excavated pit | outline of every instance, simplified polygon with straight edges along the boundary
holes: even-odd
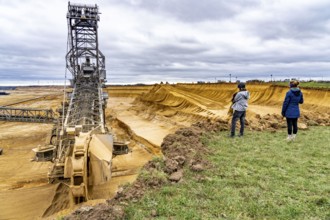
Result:
[[[189,126],[193,123],[206,119],[213,120],[221,119],[229,120],[227,114],[232,94],[237,91],[236,84],[182,84],[168,85],[138,86],[112,86],[105,89],[110,96],[106,110],[106,120],[108,127],[111,127],[117,141],[129,142],[130,152],[126,155],[120,155],[113,158],[113,177],[109,183],[93,187],[91,195],[92,200],[86,202],[91,205],[101,202],[114,196],[119,186],[134,181],[141,167],[153,157],[161,155],[160,146],[164,137],[180,128]],[[0,148],[3,148],[3,153],[0,157],[0,219],[35,219],[52,216],[59,213],[65,214],[70,212],[67,188],[65,184],[48,184],[47,174],[50,162],[33,162],[29,160],[33,157],[32,148],[44,143],[53,125],[47,124],[21,123],[17,122],[0,122]],[[248,85],[247,88],[251,94],[246,122],[247,129],[260,130],[272,130],[287,126],[280,114],[282,103],[288,88],[269,84]],[[7,96],[2,96],[0,100],[0,106],[9,106],[36,108],[50,108],[54,110],[59,107],[63,97],[60,95],[61,87],[22,87],[13,91]],[[311,125],[330,125],[330,90],[324,89],[303,89],[305,103],[301,106],[302,116],[299,120],[300,128],[306,128]]]

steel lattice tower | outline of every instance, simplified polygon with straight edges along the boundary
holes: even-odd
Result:
[[[68,52],[66,55],[66,68],[72,73],[71,86],[73,87],[72,92],[67,95],[68,102],[63,103],[62,120],[53,131],[54,135],[57,139],[54,143],[56,150],[54,160],[54,164],[48,175],[51,181],[56,179],[69,178],[65,173],[65,164],[66,158],[72,156],[76,138],[81,134],[94,133],[103,134],[107,133],[104,120],[104,112],[108,96],[107,93],[103,93],[102,89],[106,80],[105,62],[105,58],[99,49],[98,38],[98,29],[99,13],[97,5],[70,4],[69,1],[68,6],[67,20],[68,24]]]
[[[73,129],[74,127],[81,126],[82,131],[86,132],[98,127],[104,132],[104,112],[105,98],[107,98],[102,91],[106,76],[105,65],[105,58],[99,49],[98,38],[98,21],[100,20],[99,15],[98,6],[73,4],[72,5],[69,1],[67,18],[68,22],[68,42],[69,50],[66,56],[66,61],[67,69],[71,72],[73,77],[71,83],[73,87],[73,91],[70,98],[69,107],[65,118],[64,129]]]

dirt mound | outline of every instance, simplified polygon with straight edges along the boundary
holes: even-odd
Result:
[[[218,120],[214,122],[207,120],[208,121],[199,122],[194,124],[190,127],[186,128],[182,128],[177,131],[173,134],[171,134],[164,138],[164,140],[161,146],[162,151],[166,158],[186,157],[187,155],[193,158],[199,154],[197,153],[205,151],[201,142],[200,137],[206,132],[213,132],[223,130],[227,130],[228,126],[226,121],[222,120]]]
[[[262,116],[258,114],[255,114],[246,119],[245,123],[247,128],[251,130],[261,131],[266,130],[275,131],[278,129],[287,127],[286,119],[280,115],[278,114],[267,114],[263,116]],[[315,113],[310,112],[302,114],[298,121],[298,127],[301,129],[308,129],[308,126],[330,126],[330,118],[326,113],[320,114],[322,113]]]
[[[69,208],[70,202],[69,195],[69,191],[70,191],[68,186],[62,183],[58,183],[56,189],[54,193],[56,193],[52,196],[53,198],[53,199],[49,207],[47,208],[42,217],[47,217],[56,213],[62,210]]]
[[[158,188],[171,182],[179,182],[184,176],[183,168],[186,167],[198,173],[210,165],[205,159],[205,155],[209,153],[207,149],[201,141],[201,136],[207,132],[215,132],[227,129],[227,122],[222,120],[212,121],[208,120],[194,124],[188,128],[182,128],[175,132],[176,133],[166,136],[161,146],[165,158],[157,158],[149,162],[143,167],[137,180],[131,185],[119,189],[114,199],[106,201],[107,203],[98,205],[94,207],[88,206],[83,206],[64,219],[68,220],[79,219],[121,219],[125,218],[125,206],[131,201],[138,201],[144,194],[148,190]]]

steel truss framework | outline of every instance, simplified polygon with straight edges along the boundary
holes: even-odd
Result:
[[[48,123],[53,123],[55,119],[54,116],[54,112],[50,109],[38,109],[22,108],[18,108],[0,107],[0,120],[11,121],[29,122]]]
[[[95,74],[99,77],[105,79],[105,57],[98,48],[98,34],[97,30],[98,26],[98,22],[100,19],[97,5],[93,6],[83,5],[76,4],[72,5],[69,3],[67,16],[68,22],[68,41],[70,49],[66,56],[68,70],[73,74],[73,80],[77,80],[81,71],[81,65],[85,60],[84,58],[88,57],[91,59],[91,63],[96,66],[96,70]]]
[[[83,131],[88,131],[97,128],[97,127],[104,131],[104,108],[105,102],[102,91],[102,87],[105,81],[105,56],[99,51],[98,44],[98,32],[97,32],[99,17],[98,7],[97,6],[73,4],[72,6],[69,2],[67,15],[69,32],[68,37],[68,41],[70,49],[66,56],[67,66],[68,70],[72,73],[73,77],[72,82],[74,88],[71,97],[67,114],[66,114],[64,126],[65,128],[74,127],[78,125],[82,126]]]
[[[57,136],[54,160],[54,164],[48,175],[51,181],[63,178],[69,178],[64,173],[64,167],[67,157],[71,157],[74,164],[81,159],[88,152],[81,153],[81,149],[77,150],[80,146],[74,142],[81,132],[86,134],[87,132],[102,133],[107,133],[104,121],[104,113],[107,96],[103,94],[102,89],[104,85],[106,76],[105,67],[105,56],[99,51],[98,42],[98,30],[99,13],[97,5],[92,5],[70,4],[69,1],[67,17],[68,25],[68,43],[69,49],[66,58],[66,66],[72,75],[71,85],[73,88],[72,93],[67,96],[68,105],[65,104],[60,118],[63,119],[63,123],[59,123],[54,132]],[[80,172],[73,170],[71,174],[71,188],[76,189],[86,186],[86,177]],[[82,197],[86,200],[86,194],[87,190],[80,190],[81,194],[75,194],[76,190],[71,191],[77,198]],[[85,165],[81,164],[81,169],[83,170]],[[79,151],[79,155],[74,154]]]

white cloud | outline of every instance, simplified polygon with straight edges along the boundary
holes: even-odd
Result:
[[[321,75],[329,77],[330,53],[329,45],[330,33],[330,2],[319,0],[312,1],[256,0],[245,1],[241,0],[227,1],[209,0],[201,1],[179,0],[116,0],[104,1],[83,1],[87,4],[98,4],[102,13],[99,25],[99,47],[106,57],[106,66],[110,83],[124,83],[166,81],[174,80],[181,81],[204,80],[227,77],[229,73],[243,78],[266,77],[271,73],[284,78],[289,74],[295,74],[299,77],[316,77]],[[2,31],[0,38],[0,59],[2,60],[0,68],[0,77],[9,80],[18,80],[18,78],[45,79],[62,79],[64,74],[67,33],[66,15],[67,7],[67,0],[48,1],[42,0],[13,0],[9,2],[0,1],[0,24]]]

